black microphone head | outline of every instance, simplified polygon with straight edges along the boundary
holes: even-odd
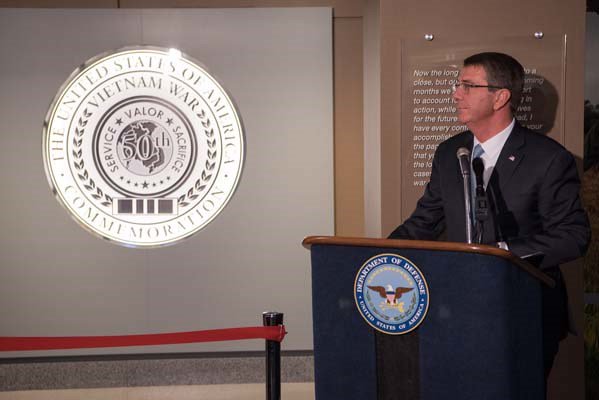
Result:
[[[483,160],[479,157],[477,157],[472,160],[472,166],[473,170],[476,175],[482,175],[484,171],[484,164]]]
[[[457,150],[456,155],[458,159],[464,156],[468,157],[470,156],[470,152],[467,148],[463,147],[462,147]]]

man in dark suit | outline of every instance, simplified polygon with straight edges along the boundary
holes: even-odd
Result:
[[[555,289],[545,288],[543,294],[543,314],[545,374],[549,374],[559,343],[567,334],[567,300],[561,275],[558,265],[582,257],[590,241],[590,229],[588,219],[579,199],[580,182],[574,158],[569,152],[554,140],[526,129],[515,121],[514,112],[520,102],[524,79],[524,69],[513,57],[500,53],[480,53],[466,59],[454,89],[454,97],[460,122],[466,124],[469,130],[452,137],[439,145],[434,157],[430,181],[413,214],[401,225],[391,233],[390,238],[433,240],[445,232],[447,241],[466,242],[465,208],[462,177],[456,151],[463,147],[480,154],[484,164],[484,180],[490,203],[490,216],[484,224],[482,241],[508,250],[520,257],[542,252],[539,267],[558,282]]]

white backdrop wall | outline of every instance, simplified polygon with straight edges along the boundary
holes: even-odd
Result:
[[[272,9],[88,10],[22,10],[4,9],[0,11],[0,177],[3,207],[0,211],[0,336],[111,335],[170,332],[261,325],[260,313],[268,309],[284,312],[288,334],[282,349],[312,349],[311,292],[308,250],[301,248],[301,239],[308,234],[333,234],[332,19],[330,8],[278,8]],[[56,201],[48,185],[42,161],[42,124],[50,103],[62,83],[75,68],[98,53],[139,44],[177,48],[201,62],[219,80],[236,102],[245,127],[247,152],[244,171],[236,193],[223,212],[203,230],[187,240],[166,248],[138,249],[125,248],[100,239],[81,228]],[[4,353],[0,357],[145,352],[238,351],[263,349],[263,341],[237,342],[124,349]]]

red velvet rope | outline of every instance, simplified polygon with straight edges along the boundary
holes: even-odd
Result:
[[[248,327],[172,333],[113,336],[52,337],[0,337],[0,351],[50,350],[111,347],[142,346],[223,341],[254,339],[263,339],[280,342],[284,339],[286,333],[284,325],[276,326]]]

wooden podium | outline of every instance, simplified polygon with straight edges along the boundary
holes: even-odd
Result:
[[[491,400],[544,399],[544,385],[541,320],[541,285],[554,286],[554,281],[534,267],[504,250],[489,246],[458,243],[334,237],[307,237],[302,244],[311,250],[316,400],[352,399],[369,400],[405,399],[412,400]],[[420,270],[428,286],[428,310],[420,326],[400,336],[383,333],[369,325],[357,307],[354,287],[359,270],[367,261],[380,254],[394,254],[410,261]]]

